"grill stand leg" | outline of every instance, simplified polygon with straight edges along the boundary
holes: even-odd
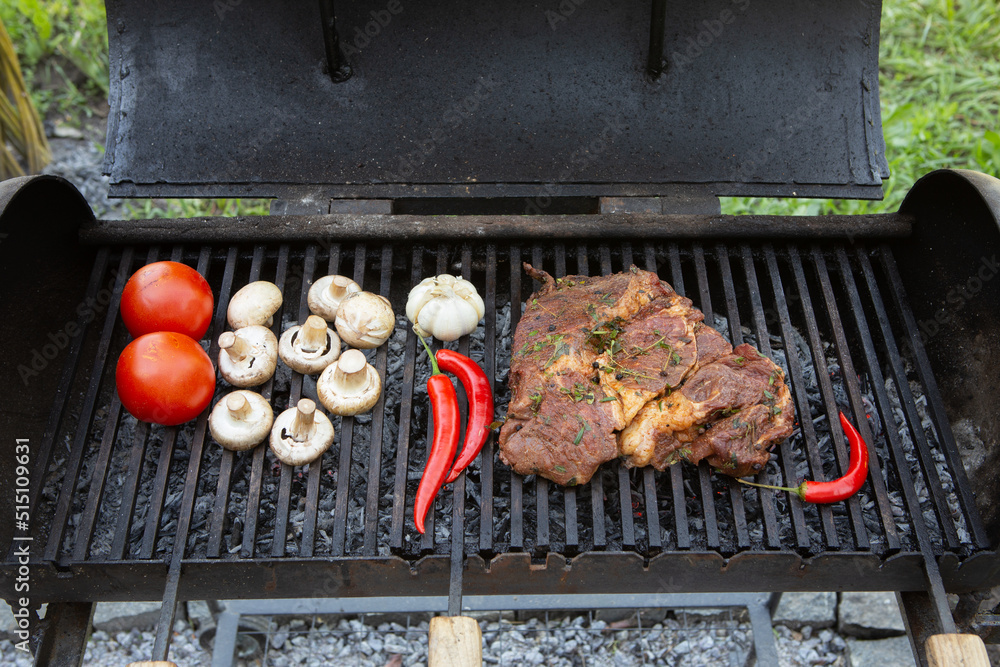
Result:
[[[237,639],[238,625],[241,613],[230,611],[228,606],[218,617],[212,655],[212,667],[230,667],[233,662]]]
[[[783,595],[783,592],[772,592],[767,603],[768,612],[773,619],[774,614],[775,615]]]
[[[760,666],[779,665],[778,656],[774,633],[772,627],[772,617],[770,604],[776,594],[780,600],[780,592],[766,596],[761,596],[756,603],[748,603],[747,608],[752,626],[755,664]]]
[[[942,587],[938,595],[933,586],[929,592],[900,592],[897,596],[912,649],[919,667],[946,667],[952,665],[987,666],[989,662],[985,652],[985,645],[977,635],[967,634],[958,634],[954,622],[949,613],[946,619],[940,619],[940,603],[947,605],[947,600]]]
[[[915,656],[921,666],[927,664],[925,649],[926,640],[932,635],[937,633],[956,634],[957,630],[949,605],[937,561],[929,549],[924,549],[924,565],[929,587],[925,593],[899,593],[900,607],[905,610],[904,621],[910,630],[910,607],[914,611],[913,628],[917,631],[909,633]],[[921,635],[918,642],[917,634]]]
[[[933,635],[939,632],[933,603],[930,596],[927,592],[920,591],[916,592],[897,592],[897,600],[901,609],[905,626],[917,664],[921,667],[927,667],[928,663],[924,648],[927,640]]]
[[[92,602],[49,603],[46,613],[46,617],[42,623],[42,632],[35,654],[35,665],[51,667],[79,667],[82,663],[95,606]]]

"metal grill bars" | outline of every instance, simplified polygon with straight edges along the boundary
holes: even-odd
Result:
[[[117,269],[113,298],[104,321],[85,328],[87,340],[71,347],[63,377],[83,391],[58,393],[30,490],[46,532],[44,558],[64,564],[149,559],[170,562],[173,577],[184,559],[401,555],[412,559],[428,553],[489,555],[511,551],[578,553],[590,550],[622,550],[651,555],[663,550],[712,550],[727,554],[748,550],[794,550],[805,556],[830,550],[867,551],[886,556],[900,551],[968,553],[988,546],[889,248],[624,242],[612,244],[508,244],[415,246],[348,244],[238,248],[127,248],[99,251],[88,291],[92,294]],[[192,425],[166,428],[135,423],[113,394],[113,364],[126,339],[116,313],[124,279],[141,264],[168,256],[194,265],[210,280],[218,299],[210,337],[213,356],[230,294],[251,279],[273,280],[285,293],[284,323],[305,317],[308,284],[325,273],[349,274],[367,289],[389,295],[400,314],[410,286],[432,272],[460,272],[475,283],[488,302],[484,328],[457,344],[494,376],[499,416],[503,414],[511,332],[533,287],[520,268],[525,259],[557,275],[611,273],[635,264],[655,271],[692,299],[734,344],[749,340],[785,367],[799,419],[796,434],[774,452],[774,461],[757,480],[795,485],[801,478],[837,477],[847,464],[847,447],[829,417],[844,408],[877,453],[864,491],[844,504],[810,507],[783,493],[745,488],[705,467],[675,466],[665,472],[628,470],[614,462],[582,488],[559,488],[543,479],[521,478],[496,462],[492,438],[478,464],[443,495],[422,539],[411,526],[412,498],[423,464],[430,426],[423,384],[428,372],[413,335],[401,321],[392,342],[369,356],[392,387],[368,417],[340,420],[334,447],[306,472],[277,464],[265,446],[244,455],[221,451],[207,434],[205,414]],[[279,411],[314,389],[312,380],[293,373],[260,388]],[[55,459],[62,458],[54,480],[44,475]],[[934,428],[922,428],[925,400]],[[57,451],[64,440],[70,444],[65,458]],[[911,390],[911,381],[922,388],[926,400]]]

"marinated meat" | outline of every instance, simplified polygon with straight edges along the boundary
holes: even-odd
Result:
[[[757,436],[768,433],[773,444],[789,436],[792,430],[791,399],[781,369],[750,345],[744,344],[733,349],[730,353],[697,368],[677,390],[645,405],[633,421],[620,434],[621,452],[629,466],[653,465],[659,470],[681,459],[696,463],[708,456],[710,464],[729,474],[739,477],[760,469],[767,460],[766,449],[760,462],[758,453],[747,458],[746,453],[762,442]],[[733,444],[736,431],[752,442],[741,446]],[[767,424],[760,420],[766,411]],[[765,410],[750,410],[759,407]]]
[[[501,459],[520,474],[539,474],[563,485],[585,484],[601,464],[620,455],[628,466],[653,465],[659,469],[683,459],[695,463],[703,459],[727,474],[746,475],[768,461],[768,448],[791,433],[791,404],[781,370],[747,344],[734,349],[719,333],[702,322],[704,315],[653,273],[636,269],[604,277],[570,276],[557,280],[525,263],[526,272],[544,284],[530,299],[514,335],[510,374],[511,399],[499,439]]]

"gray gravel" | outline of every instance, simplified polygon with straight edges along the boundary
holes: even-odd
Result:
[[[77,139],[48,137],[53,159],[43,170],[43,173],[61,176],[74,184],[86,198],[98,217],[109,219],[122,219],[125,206],[122,200],[113,200],[108,198],[110,178],[101,174],[104,152],[102,144],[90,139]]]
[[[480,620],[484,641],[484,664],[505,666],[543,664],[549,667],[667,665],[679,667],[742,665],[753,637],[749,622],[734,620],[679,620],[670,618],[645,629],[616,628],[603,621],[577,616],[554,621],[534,619],[522,622]],[[394,622],[373,626],[354,618],[312,627],[302,620],[274,619],[269,634],[266,663],[258,656],[233,662],[240,667],[305,665],[374,667],[426,665],[427,656],[427,621],[407,627]],[[808,626],[799,631],[775,626],[781,667],[802,667],[820,665],[846,666],[844,639],[828,629],[814,633]],[[112,635],[96,630],[90,639],[83,662],[88,667],[125,667],[130,661],[149,660],[156,633],[134,629]],[[200,647],[196,633],[185,621],[177,621],[169,658],[184,667],[211,666],[211,654]],[[31,660],[6,640],[0,642],[0,663],[14,667],[31,666]]]

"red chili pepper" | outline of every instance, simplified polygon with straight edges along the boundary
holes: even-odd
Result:
[[[482,368],[470,358],[457,352],[442,348],[436,352],[437,362],[442,370],[453,373],[460,379],[469,399],[469,406],[465,437],[461,451],[445,481],[446,484],[454,481],[459,475],[479,454],[490,433],[489,426],[493,419],[494,406],[490,382]]]
[[[845,500],[859,491],[868,474],[868,447],[854,427],[841,411],[840,416],[841,425],[850,446],[850,461],[848,470],[841,478],[824,482],[804,481],[797,487],[793,488],[760,484],[738,480],[744,484],[796,493],[805,502],[826,504]]]
[[[417,530],[423,535],[426,515],[444,481],[457,450],[460,428],[460,420],[457,396],[451,381],[446,375],[442,374],[434,357],[423,338],[418,335],[427,352],[432,366],[432,373],[427,382],[428,395],[431,403],[434,432],[433,442],[430,447],[424,471],[416,494],[414,508],[414,519]]]

